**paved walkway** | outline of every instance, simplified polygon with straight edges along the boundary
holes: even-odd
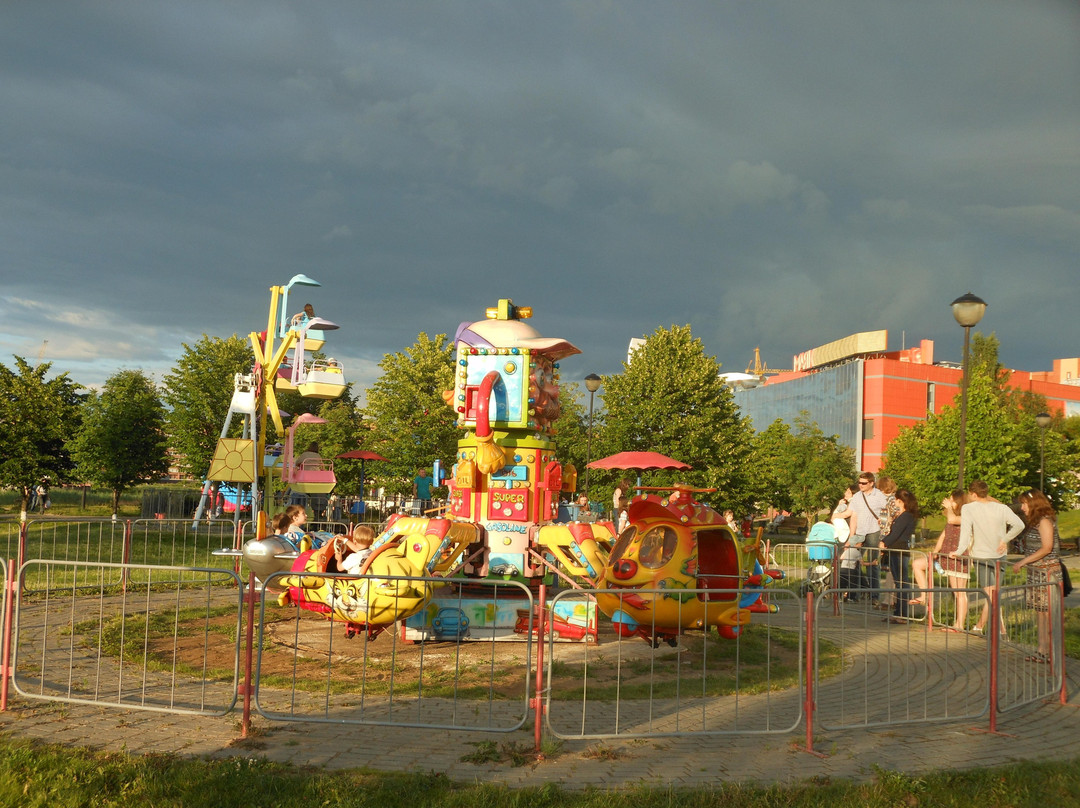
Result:
[[[516,766],[507,761],[472,763],[461,759],[494,743],[499,750],[529,754],[533,743],[531,728],[504,734],[274,722],[255,717],[250,738],[239,739],[239,712],[222,717],[188,716],[37,701],[13,696],[7,712],[0,714],[0,730],[12,736],[138,754],[151,752],[213,757],[243,756],[336,769],[356,768],[442,774],[459,781],[480,781],[518,787],[557,783],[566,788],[615,788],[642,785],[685,787],[713,784],[720,780],[762,784],[793,783],[810,778],[872,779],[877,768],[917,774],[945,768],[965,769],[1040,759],[1080,759],[1080,661],[1071,660],[1067,675],[1068,704],[1048,700],[1014,710],[998,719],[998,734],[989,734],[987,718],[901,725],[878,730],[818,731],[814,739],[815,755],[805,752],[805,727],[780,735],[660,738],[562,742],[547,759]],[[1068,560],[1076,578],[1080,578],[1080,556]],[[1080,592],[1067,600],[1067,606],[1080,606]]]

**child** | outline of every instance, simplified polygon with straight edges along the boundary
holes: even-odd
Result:
[[[856,590],[866,588],[860,568],[860,562],[861,556],[859,548],[849,545],[843,551],[840,556],[839,588]],[[845,595],[845,600],[853,601],[861,597],[859,592],[850,592]]]
[[[334,544],[334,554],[339,572],[358,575],[364,564],[373,552],[371,546],[375,537],[372,529],[365,525],[356,525],[351,538],[342,536],[336,537]]]

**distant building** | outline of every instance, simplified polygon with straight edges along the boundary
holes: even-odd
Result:
[[[954,363],[934,364],[934,342],[925,339],[915,348],[890,352],[886,350],[886,331],[860,333],[796,355],[791,366],[797,370],[772,376],[756,387],[732,383],[739,410],[751,419],[756,430],[763,431],[778,418],[791,425],[804,409],[826,434],[834,434],[855,452],[858,468],[876,473],[884,463],[887,445],[904,429],[951,404],[960,391],[962,368]],[[1052,372],[1011,371],[1010,387],[1045,395],[1050,410],[1068,415],[1080,414],[1080,359],[1055,359]]]

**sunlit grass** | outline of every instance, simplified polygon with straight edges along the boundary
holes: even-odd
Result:
[[[881,808],[932,806],[946,808],[977,805],[983,808],[1039,808],[1080,804],[1080,761],[1046,762],[1031,761],[1003,767],[912,775],[874,768],[865,782],[823,777],[788,786],[763,786],[718,782],[710,786],[692,789],[649,787],[571,790],[554,784],[518,789],[476,782],[471,765],[510,766],[535,759],[523,749],[480,748],[459,765],[461,781],[433,773],[381,773],[364,770],[329,771],[272,763],[241,751],[236,757],[221,759],[189,759],[171,755],[107,754],[4,739],[0,741],[0,805],[27,808],[92,805],[98,808],[130,808],[137,805],[194,808],[337,806],[344,808],[381,808],[398,805],[450,808],[624,808],[703,808],[710,805],[731,808]],[[605,757],[594,755],[581,765],[604,765]]]

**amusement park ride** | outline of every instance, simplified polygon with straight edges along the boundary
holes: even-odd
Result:
[[[285,572],[273,581],[284,588],[278,603],[292,603],[345,623],[348,636],[363,632],[370,638],[398,622],[414,640],[444,637],[446,624],[468,630],[460,593],[442,603],[440,578],[464,584],[481,579],[511,580],[532,588],[555,577],[584,591],[585,630],[576,636],[595,639],[594,601],[621,636],[640,636],[652,644],[673,643],[684,630],[716,628],[721,636],[734,638],[755,612],[776,611],[761,599],[766,586],[783,574],[765,568],[760,541],[735,533],[720,515],[694,497],[705,490],[679,485],[669,489],[638,488],[628,507],[629,526],[616,538],[611,522],[556,523],[560,493],[576,489],[576,469],[558,462],[554,437],[559,411],[558,361],[581,352],[567,340],[543,337],[527,322],[532,310],[503,299],[479,321],[462,323],[455,334],[455,386],[442,394],[462,432],[450,480],[447,511],[434,516],[392,516],[376,539],[359,575],[345,575],[337,569],[332,541],[317,547],[297,547],[289,538],[268,534],[265,512],[258,515],[257,535],[238,552],[260,580]],[[345,390],[341,366],[330,369],[305,359],[313,341],[308,333],[337,327],[309,314],[286,320],[288,288],[295,284],[318,285],[300,274],[285,287],[273,287],[268,330],[251,336],[257,362],[252,377],[239,377],[229,418],[241,413],[250,450],[227,443],[224,434],[214,461],[219,473],[239,469],[229,480],[249,482],[256,503],[254,457],[262,457],[268,491],[276,474],[295,491],[329,492],[334,484],[332,465],[323,460],[309,466],[293,459],[296,425],[321,420],[304,414],[285,430],[274,392],[283,382],[306,394],[331,399]],[[471,613],[484,623],[486,636],[510,635],[521,626],[521,609],[483,603]],[[288,438],[280,459],[265,457],[266,419]],[[281,367],[290,368],[282,383]]]

